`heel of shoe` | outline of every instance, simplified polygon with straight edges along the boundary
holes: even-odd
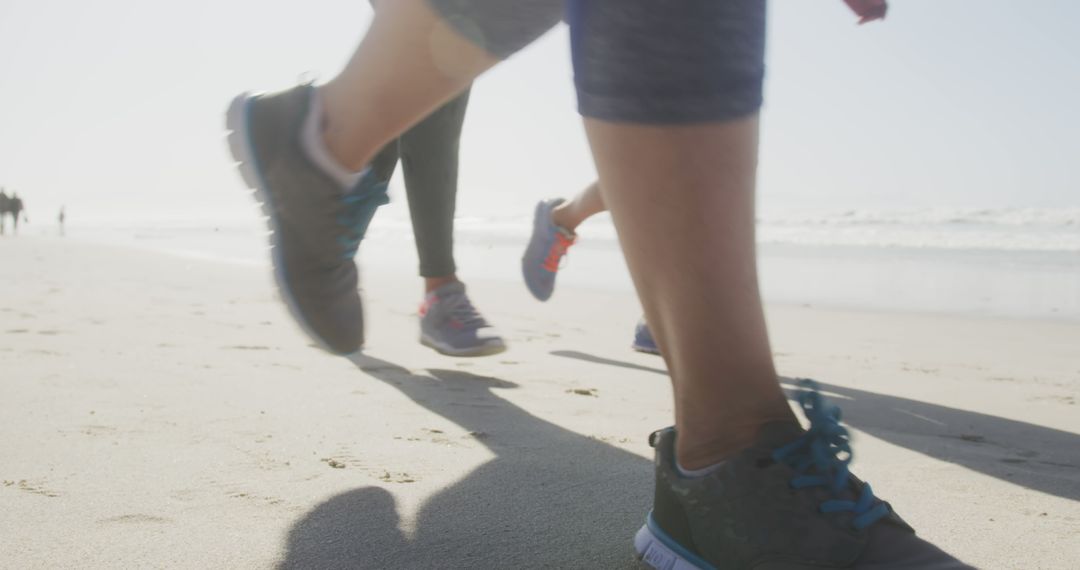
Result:
[[[715,570],[714,568],[668,540],[664,540],[662,530],[653,531],[654,523],[651,512],[646,522],[635,534],[634,543],[638,558],[644,563],[657,570]]]

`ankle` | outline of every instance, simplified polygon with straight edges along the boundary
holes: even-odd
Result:
[[[321,135],[323,144],[333,159],[344,168],[357,173],[366,166],[376,151],[363,145],[353,134],[361,130],[352,127],[346,119],[349,115],[345,111],[349,107],[343,107],[340,103],[340,98],[333,82],[317,88],[315,96],[319,99],[322,111]]]
[[[325,174],[334,179],[343,190],[348,190],[356,186],[361,177],[361,173],[344,166],[327,144],[324,127],[326,112],[321,98],[316,94],[312,98],[301,128],[300,139],[300,145],[309,159]]]
[[[580,222],[573,214],[570,202],[564,202],[551,210],[551,220],[553,224],[571,233],[575,233],[576,229]]]
[[[784,409],[773,411],[742,420],[728,420],[721,426],[690,425],[680,426],[676,443],[676,455],[678,464],[682,469],[690,471],[704,469],[722,462],[756,443],[762,426],[775,422],[784,422],[799,423],[785,402]]]
[[[448,276],[434,277],[424,277],[425,294],[429,294],[435,290],[445,285],[459,281],[455,273]]]
[[[363,169],[367,162],[367,154],[352,152],[353,142],[346,135],[345,130],[329,124],[324,127],[322,136],[323,143],[334,160],[349,171],[358,172]]]

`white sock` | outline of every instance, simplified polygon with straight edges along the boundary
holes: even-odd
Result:
[[[358,182],[364,172],[352,172],[337,161],[326,146],[322,136],[323,112],[319,95],[315,93],[312,97],[308,112],[301,130],[301,146],[311,160],[328,175],[340,184],[343,190],[352,189]]]
[[[699,478],[704,477],[718,470],[724,462],[720,462],[700,469],[690,470],[686,469],[676,460],[676,468],[680,475],[687,478]]]

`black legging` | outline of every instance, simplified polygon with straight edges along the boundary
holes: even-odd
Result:
[[[454,274],[456,269],[453,253],[453,226],[458,178],[459,143],[464,117],[468,106],[469,90],[435,111],[396,140],[389,143],[378,153],[372,163],[372,168],[381,180],[388,181],[392,176],[400,157],[402,164],[413,230],[420,262],[420,275],[424,277],[442,277]]]

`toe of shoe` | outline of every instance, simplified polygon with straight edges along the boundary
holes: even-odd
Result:
[[[336,330],[335,334],[321,337],[327,351],[339,355],[348,355],[359,351],[363,346],[363,334],[356,334],[353,330],[343,334]]]
[[[523,270],[526,285],[532,295],[537,299],[541,301],[545,301],[549,299],[553,293],[554,281],[546,271],[527,266]]]
[[[304,329],[326,350],[334,354],[345,355],[353,353],[362,348],[364,341],[364,321],[361,301],[358,295],[343,302],[329,304],[318,303],[313,306],[298,306],[298,317]]]

